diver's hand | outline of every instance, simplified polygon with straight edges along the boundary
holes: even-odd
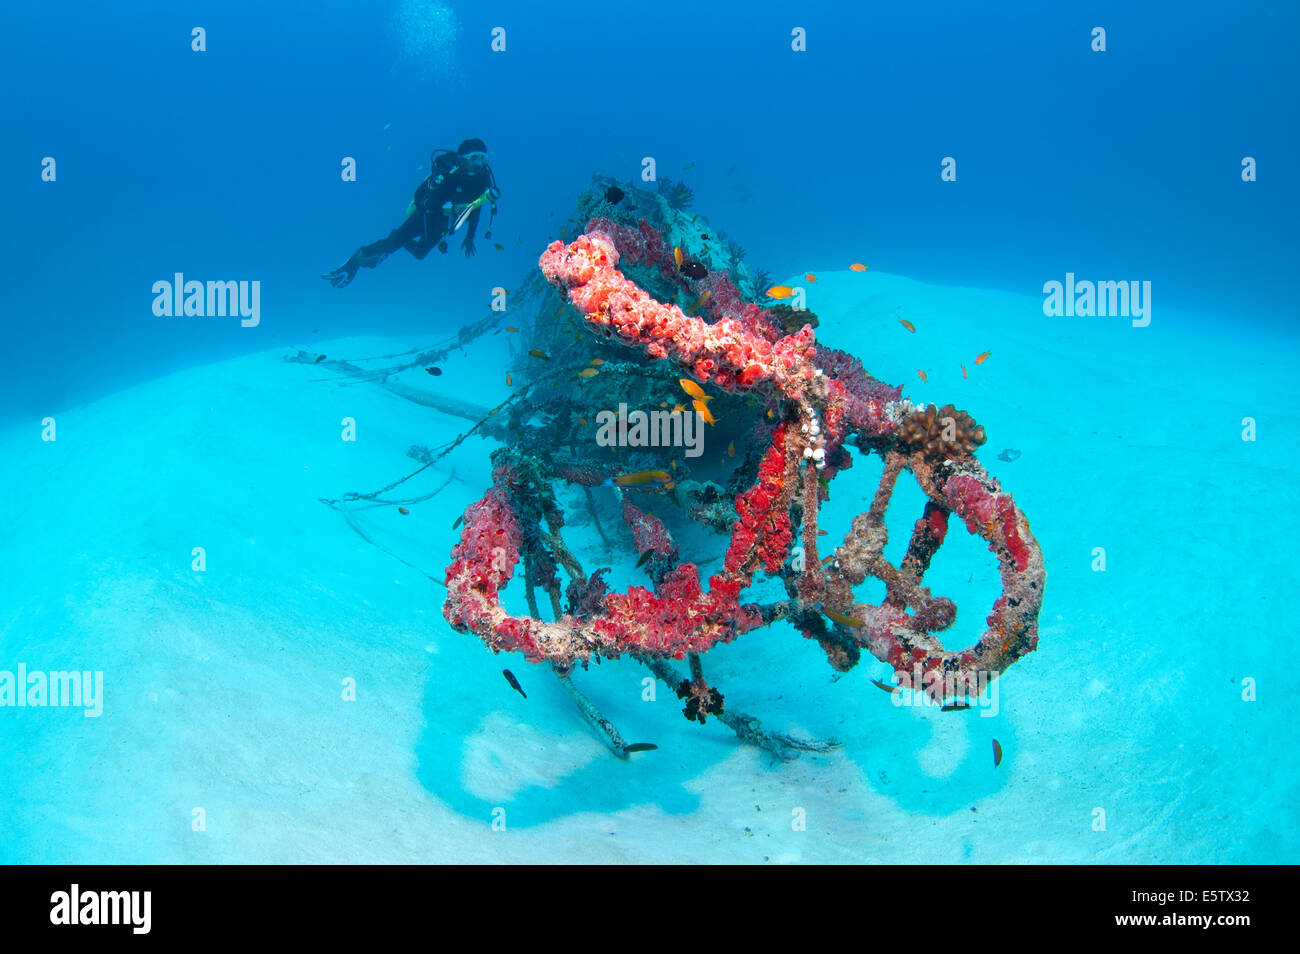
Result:
[[[320,276],[324,279],[330,282],[333,287],[338,288],[346,287],[351,282],[355,275],[357,270],[355,266],[351,267],[344,265]]]
[[[462,243],[462,248],[466,257],[472,257],[475,253],[475,246],[472,240],[468,236]]]

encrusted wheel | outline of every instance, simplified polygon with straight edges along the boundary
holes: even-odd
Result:
[[[1041,553],[1022,512],[971,456],[937,465],[920,452],[906,455],[895,449],[885,454],[885,468],[870,509],[856,518],[844,544],[837,551],[837,571],[828,575],[826,586],[831,605],[850,606],[855,641],[897,672],[900,687],[921,690],[939,701],[979,694],[988,682],[1037,645],[1037,621],[1045,577]],[[1002,590],[986,620],[987,627],[977,643],[963,650],[947,650],[936,634],[953,626],[957,606],[948,598],[932,596],[922,579],[948,532],[950,515],[956,513],[969,531],[985,540],[999,561]],[[902,470],[912,470],[928,500],[914,527],[906,554],[897,568],[882,556],[888,535],[883,516]],[[869,576],[883,581],[887,597],[878,605],[853,601],[851,589]]]

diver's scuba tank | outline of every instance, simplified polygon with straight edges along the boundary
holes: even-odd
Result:
[[[429,179],[432,185],[436,186],[441,184],[447,176],[455,172],[460,167],[456,159],[458,154],[449,149],[435,149],[430,155],[429,163],[430,169]]]
[[[445,181],[447,177],[457,171],[459,165],[456,161],[457,153],[449,149],[435,149],[429,156],[430,173],[408,205],[405,214],[408,218],[418,208],[424,212],[433,211],[423,202],[418,202],[419,192],[423,190],[432,193]],[[450,203],[443,203],[442,211],[446,214],[450,214]]]

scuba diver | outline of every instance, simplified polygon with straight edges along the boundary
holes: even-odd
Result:
[[[495,216],[497,199],[500,193],[487,160],[487,147],[481,139],[473,138],[461,142],[457,150],[436,149],[430,158],[430,174],[418,187],[408,208],[405,221],[386,237],[357,249],[345,264],[321,276],[337,288],[348,286],[360,267],[374,268],[390,254],[403,247],[421,261],[435,245],[442,254],[447,251],[446,239],[467,224],[468,228],[461,246],[467,258],[475,253],[474,239],[483,204],[491,204],[491,217]],[[484,238],[491,238],[491,218]]]

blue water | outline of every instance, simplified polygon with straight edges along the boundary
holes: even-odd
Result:
[[[772,798],[835,778],[832,804],[873,836],[845,854],[790,846],[741,860],[896,860],[912,817],[956,822],[977,798],[988,824],[1028,845],[1026,861],[1296,861],[1294,728],[1280,701],[1293,683],[1296,514],[1287,491],[1297,463],[1295,269],[1300,185],[1287,165],[1300,146],[1294,119],[1296,4],[1258,4],[1241,16],[1209,3],[928,4],[922,12],[850,4],[723,3],[624,8],[600,3],[397,3],[33,4],[9,10],[0,45],[5,95],[0,201],[5,372],[0,409],[10,532],[0,548],[0,667],[111,664],[133,691],[117,695],[112,740],[0,708],[0,760],[19,785],[0,795],[4,861],[352,859],[363,847],[331,841],[330,825],[422,798],[465,824],[438,852],[426,833],[371,857],[555,857],[583,819],[643,806],[621,859],[652,859],[663,832],[701,813],[674,857],[705,858],[710,821],[739,811],[699,779],[749,777]],[[339,417],[264,381],[285,369],[254,356],[341,339],[436,341],[484,315],[493,286],[518,287],[595,170],[631,180],[646,156],[694,190],[694,206],[776,278],[825,272],[821,334],[923,399],[951,400],[958,357],[991,347],[1009,362],[967,400],[1026,456],[999,473],[1034,522],[1049,568],[1043,651],[1014,670],[1085,690],[1088,702],[1056,721],[1048,697],[1026,698],[1014,747],[1032,768],[1015,794],[965,759],[988,741],[930,737],[909,713],[844,741],[848,761],[812,782],[773,766],[741,765],[724,736],[708,736],[659,773],[645,758],[617,777],[561,698],[499,701],[501,661],[445,626],[425,580],[357,545],[314,498],[381,484],[400,473],[405,446],[459,430],[413,413],[383,430],[393,458],[320,462]],[[194,771],[187,753],[222,732],[218,710],[275,682],[272,644],[211,637],[273,605],[278,623],[307,635],[317,619],[367,606],[383,623],[355,637],[416,729],[388,738],[378,713],[363,735],[393,758],[371,772],[340,756],[327,770],[251,727],[228,762]],[[480,235],[476,257],[396,255],[340,292],[317,276],[398,224],[431,149],[483,137],[503,194],[491,241]],[[278,551],[287,561],[308,540],[334,555],[292,586],[265,581],[257,599],[229,584],[173,617],[163,607],[195,596],[157,553],[192,542],[166,521],[231,507],[203,530],[245,543],[302,498]],[[781,652],[764,636],[718,654],[755,689],[745,705],[830,733],[867,716],[862,693],[830,693],[824,661],[807,659],[807,696],[784,692]],[[1054,323],[1037,311],[1044,281],[1079,279],[1151,281],[1153,325]],[[151,285],[173,276],[261,281],[261,322],[156,318]],[[197,778],[238,778],[242,808],[285,834],[261,855],[248,837],[197,849],[185,842]],[[1078,791],[1086,831],[1092,786],[1141,801],[1132,828],[1104,845],[1023,812],[1034,786]],[[542,833],[498,856],[474,839],[505,790],[520,828]],[[487,447],[474,442],[458,460],[458,511],[488,486]],[[436,572],[454,538],[443,514],[404,552]],[[935,860],[1003,860],[992,832],[932,847]],[[339,798],[310,837],[291,834],[302,793],[330,788]],[[167,804],[140,795],[114,813],[142,751]],[[839,273],[855,260],[900,281],[865,299]],[[465,782],[491,760],[532,766],[512,788]],[[475,366],[448,369],[443,385],[467,399],[489,400]],[[192,676],[210,638],[233,654],[217,683]],[[553,746],[570,773],[510,752],[506,724],[535,752]],[[890,311],[901,302],[933,335],[900,342]],[[33,447],[45,416],[60,418],[60,458]],[[670,708],[641,728],[694,739]],[[442,666],[413,670],[394,646],[405,638]],[[1102,592],[1087,564],[1099,544],[1115,559]],[[483,728],[478,678],[508,714]],[[148,708],[180,692],[193,723]],[[1233,706],[1245,676],[1258,680],[1259,701]],[[316,483],[298,483],[304,466],[338,467]],[[357,158],[358,181],[340,182],[341,157]],[[1259,420],[1258,442],[1240,441],[1242,417]],[[942,762],[948,744],[958,770],[915,774]],[[791,28],[807,29],[807,51],[791,51]],[[1028,725],[1052,725],[1037,754]],[[492,28],[506,28],[506,52],[490,50]],[[1258,181],[1242,181],[1243,156],[1257,160]],[[41,181],[43,157],[57,160],[57,181]],[[943,157],[956,158],[957,181],[941,180]],[[206,30],[206,52],[190,50],[193,27]],[[1096,26],[1106,28],[1106,52],[1089,49]],[[915,371],[944,365],[923,387]]]

